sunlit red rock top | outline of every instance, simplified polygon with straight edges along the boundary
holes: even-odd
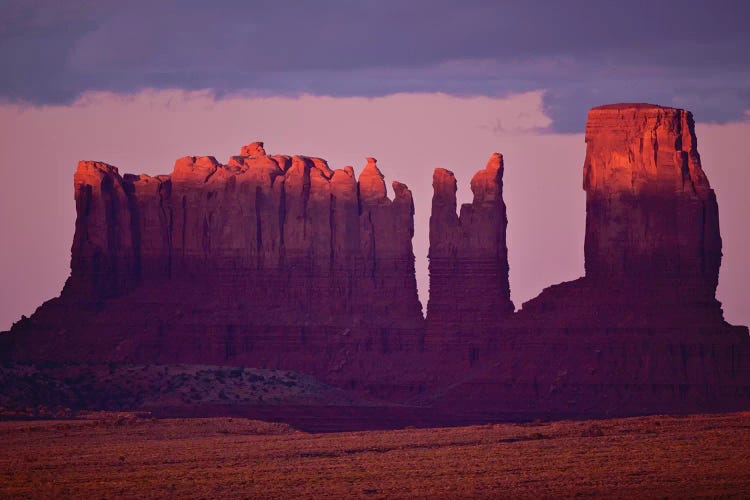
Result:
[[[705,195],[710,186],[700,164],[692,114],[686,110],[642,103],[622,103],[597,107],[590,110],[586,127],[587,152],[584,167],[584,189],[588,192],[610,193],[623,191],[637,193],[642,190],[667,192],[690,190]]]

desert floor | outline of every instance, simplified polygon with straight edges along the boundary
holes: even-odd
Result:
[[[480,497],[519,497],[597,495],[637,497],[654,496],[750,495],[750,412],[724,415],[662,416],[595,421],[567,421],[529,424],[503,424],[450,428],[311,434],[299,432],[288,426],[236,418],[188,419],[154,419],[125,414],[93,415],[89,420],[0,422],[0,498],[28,497],[129,498],[160,497],[282,498],[304,497],[433,498]]]

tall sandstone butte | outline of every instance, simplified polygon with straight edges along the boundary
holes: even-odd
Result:
[[[60,297],[44,304],[30,320],[19,325],[13,342],[15,359],[51,359],[80,361],[181,362],[266,366],[312,372],[326,379],[355,384],[369,369],[375,370],[380,355],[416,349],[420,341],[423,321],[414,272],[412,194],[406,186],[394,181],[395,199],[387,198],[384,178],[371,157],[357,182],[352,167],[332,171],[323,159],[267,155],[261,143],[252,143],[223,165],[211,157],[185,157],[177,160],[171,176],[121,175],[115,167],[99,162],[80,162],[74,178],[77,219],[71,259],[71,274]]]
[[[502,155],[495,153],[490,157],[485,168],[474,175],[471,181],[473,201],[462,205],[458,215],[456,198],[457,184],[453,173],[440,167],[434,171],[432,209],[430,220],[430,242],[429,255],[430,293],[427,310],[426,348],[431,350],[444,349],[468,356],[470,362],[475,360],[483,340],[498,333],[498,328],[514,313],[514,306],[510,298],[508,255],[506,239],[507,217],[505,204],[502,196],[504,164]]]
[[[559,309],[560,317],[570,320],[576,315],[585,322],[600,321],[610,327],[639,325],[672,327],[704,325],[709,328],[724,324],[720,303],[715,298],[722,253],[717,200],[701,165],[692,115],[684,110],[645,104],[616,104],[593,108],[589,113],[586,129],[586,156],[583,175],[583,187],[586,193],[585,279],[553,287],[523,306],[525,310],[542,310],[552,307]]]
[[[714,322],[721,317],[715,297],[722,254],[717,201],[700,163],[692,115],[685,110],[643,105],[620,106],[614,105],[591,109],[586,129],[587,152],[584,167],[584,186],[587,196],[587,216],[585,249],[586,277],[604,286],[616,286],[631,289],[638,287],[642,296],[662,307],[688,306],[695,314],[691,318]]]

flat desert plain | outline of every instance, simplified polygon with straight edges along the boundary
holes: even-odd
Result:
[[[235,418],[185,419],[151,419],[128,414],[94,415],[88,420],[0,422],[0,498],[147,498],[151,497],[274,498],[326,497],[407,498],[609,496],[750,496],[750,412],[724,415],[660,416],[594,421],[537,422],[532,424],[497,424],[467,427],[311,434],[300,432],[286,425]]]

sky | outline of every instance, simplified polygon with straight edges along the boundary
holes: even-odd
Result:
[[[367,156],[375,156],[388,181],[402,180],[414,191],[418,282],[423,303],[427,300],[427,232],[433,168],[449,168],[458,175],[460,203],[470,201],[469,180],[495,150],[505,154],[512,298],[518,307],[546,286],[582,275],[585,202],[580,180],[585,148],[582,132],[589,107],[627,100],[687,108],[695,113],[704,168],[719,198],[724,257],[718,294],[730,322],[750,324],[750,236],[748,230],[750,163],[750,36],[746,27],[750,1],[605,1],[525,2],[421,0],[399,1],[154,1],[0,1],[0,228],[0,330],[58,293],[68,273],[74,218],[72,176],[78,159],[100,160],[117,165],[122,172],[169,173],[176,158],[187,155],[214,155],[222,162],[252,140],[264,140],[270,153],[304,154],[326,158],[335,169],[350,164],[359,173]]]

